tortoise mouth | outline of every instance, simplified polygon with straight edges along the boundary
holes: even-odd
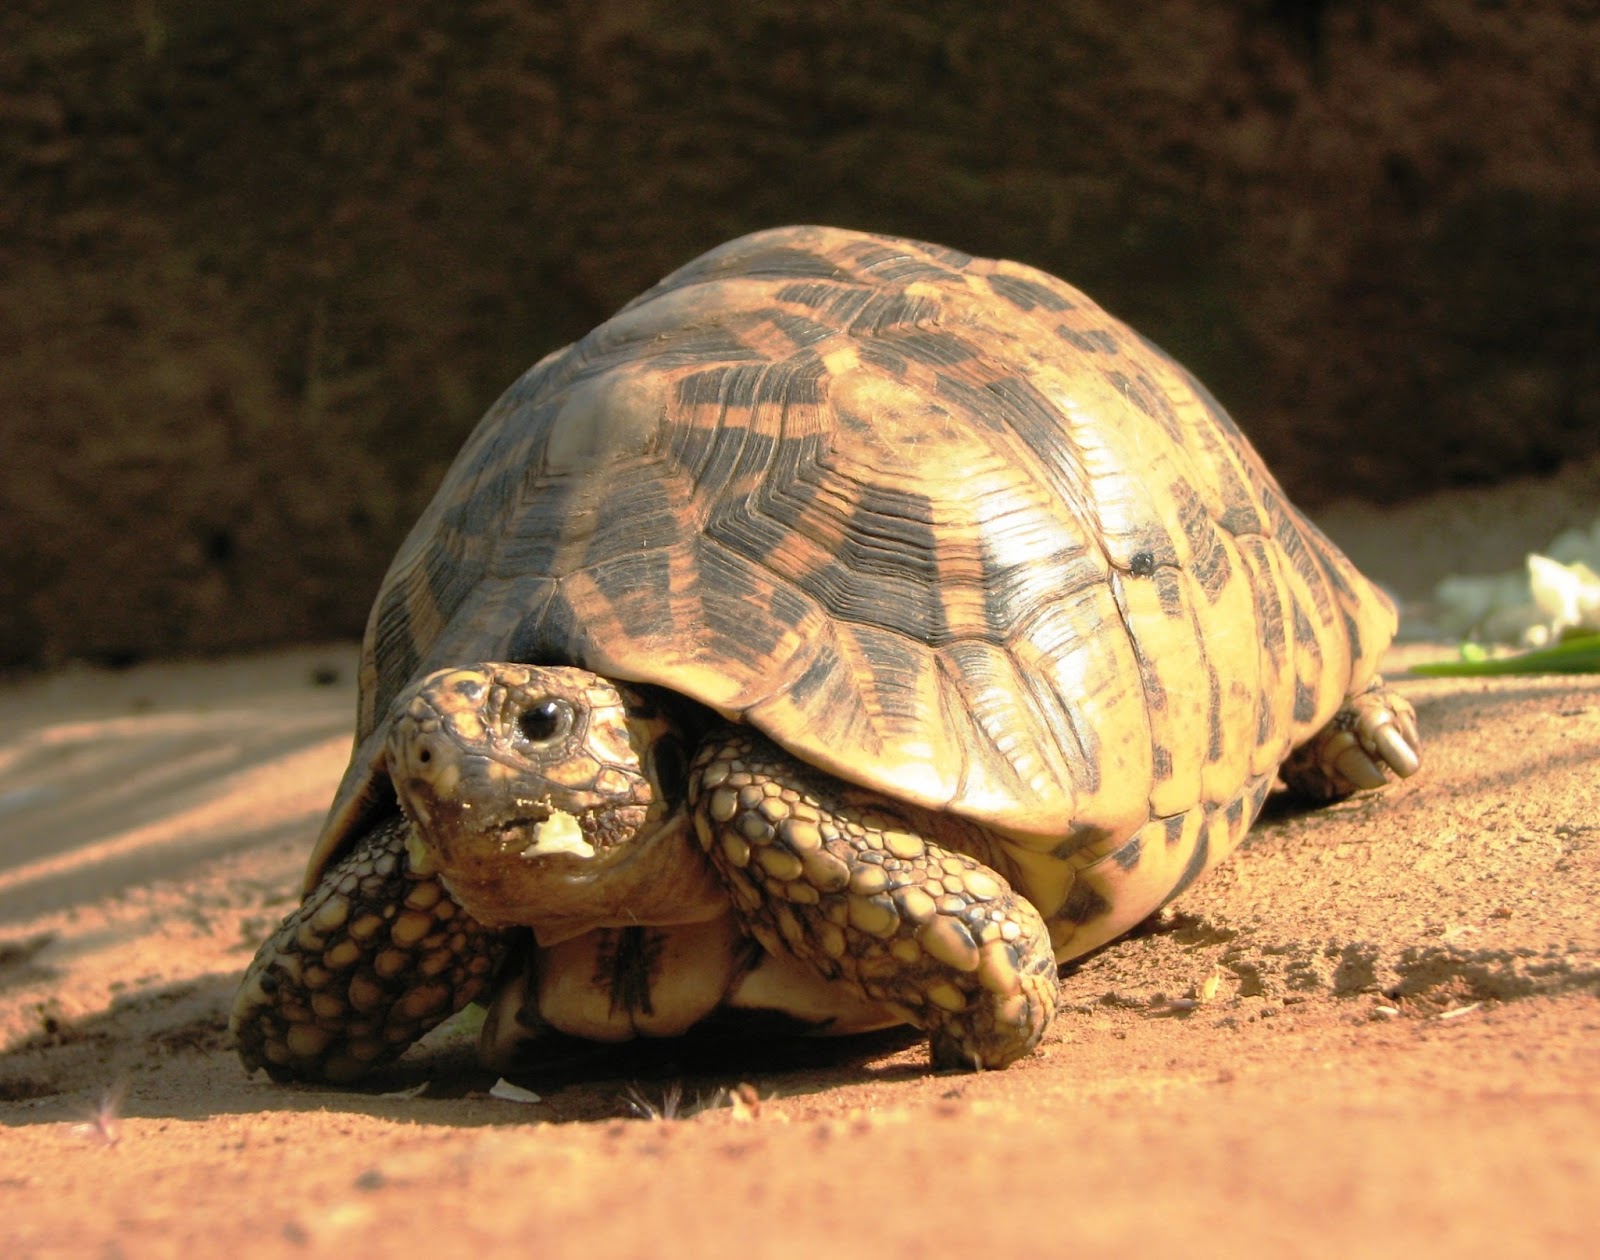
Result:
[[[614,838],[608,838],[591,811],[570,812],[548,804],[535,804],[496,824],[493,829],[500,852],[517,855],[523,861],[541,863],[556,861],[590,862],[615,847]]]

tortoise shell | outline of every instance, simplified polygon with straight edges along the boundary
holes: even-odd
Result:
[[[1106,940],[1187,883],[1244,833],[1283,760],[1371,676],[1395,629],[1395,609],[1291,503],[1223,409],[1190,373],[1073,287],[1035,269],[907,240],[818,227],[790,227],[743,236],[678,269],[581,340],[548,356],[516,381],[478,425],[391,565],[366,629],[356,750],[311,863],[307,888],[362,827],[395,805],[381,759],[388,712],[398,692],[432,669],[478,659],[578,665],[611,678],[661,687],[758,729],[807,763],[891,797],[966,817],[1007,838],[1024,893],[1045,912],[1086,923],[1122,894],[1131,902],[1094,936]],[[1099,861],[1110,874],[1093,891],[1074,874]],[[1118,891],[1116,872],[1138,872],[1139,889]]]

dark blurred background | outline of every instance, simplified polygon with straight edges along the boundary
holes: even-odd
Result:
[[[1230,407],[1297,498],[1311,506],[1350,496],[1382,502],[1533,471],[1600,448],[1600,12],[1593,0],[1081,0],[1057,3],[585,0],[574,2],[8,0],[0,16],[0,666],[103,662],[356,634],[391,552],[476,417],[522,369],[700,250],[755,227],[807,220],[886,230],[1037,264],[1080,286],[1192,366]]]

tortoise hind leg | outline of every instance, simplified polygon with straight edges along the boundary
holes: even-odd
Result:
[[[1383,786],[1391,773],[1404,779],[1420,769],[1420,742],[1415,713],[1411,704],[1384,684],[1381,678],[1374,678],[1364,691],[1348,697],[1343,707],[1326,726],[1292,752],[1279,771],[1286,785],[1298,795],[1316,802],[1333,802],[1357,791]]]
[[[991,869],[963,850],[985,853],[993,846],[979,830],[956,819],[898,805],[820,774],[751,732],[731,731],[704,747],[691,774],[691,806],[698,836],[727,885],[742,926],[774,955],[791,955],[930,1034],[933,1060],[939,1067],[999,1068],[1032,1051],[1055,1013],[1059,981],[1047,929],[1037,910]]]
[[[401,1053],[427,1031],[473,999],[488,982],[504,950],[503,933],[485,928],[461,910],[435,877],[422,877],[410,869],[405,848],[410,826],[399,816],[376,827],[333,867],[263,945],[247,971],[234,1002],[229,1025],[246,1068],[264,1067],[275,1080],[301,1079],[348,1083]]]

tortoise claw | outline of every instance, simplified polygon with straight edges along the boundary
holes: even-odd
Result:
[[[1353,741],[1339,753],[1332,763],[1337,774],[1358,790],[1370,790],[1383,786],[1386,781],[1384,770],[1374,761],[1360,745]]]
[[[1283,780],[1291,790],[1313,801],[1335,801],[1356,791],[1380,788],[1388,781],[1390,771],[1399,778],[1409,777],[1420,768],[1419,740],[1414,710],[1407,701],[1389,689],[1380,679],[1374,679],[1364,691],[1351,697],[1328,724],[1293,752],[1280,769]]]
[[[1392,721],[1380,726],[1371,738],[1376,750],[1389,768],[1399,777],[1410,777],[1420,769],[1421,760],[1415,744],[1415,735],[1408,739]]]

